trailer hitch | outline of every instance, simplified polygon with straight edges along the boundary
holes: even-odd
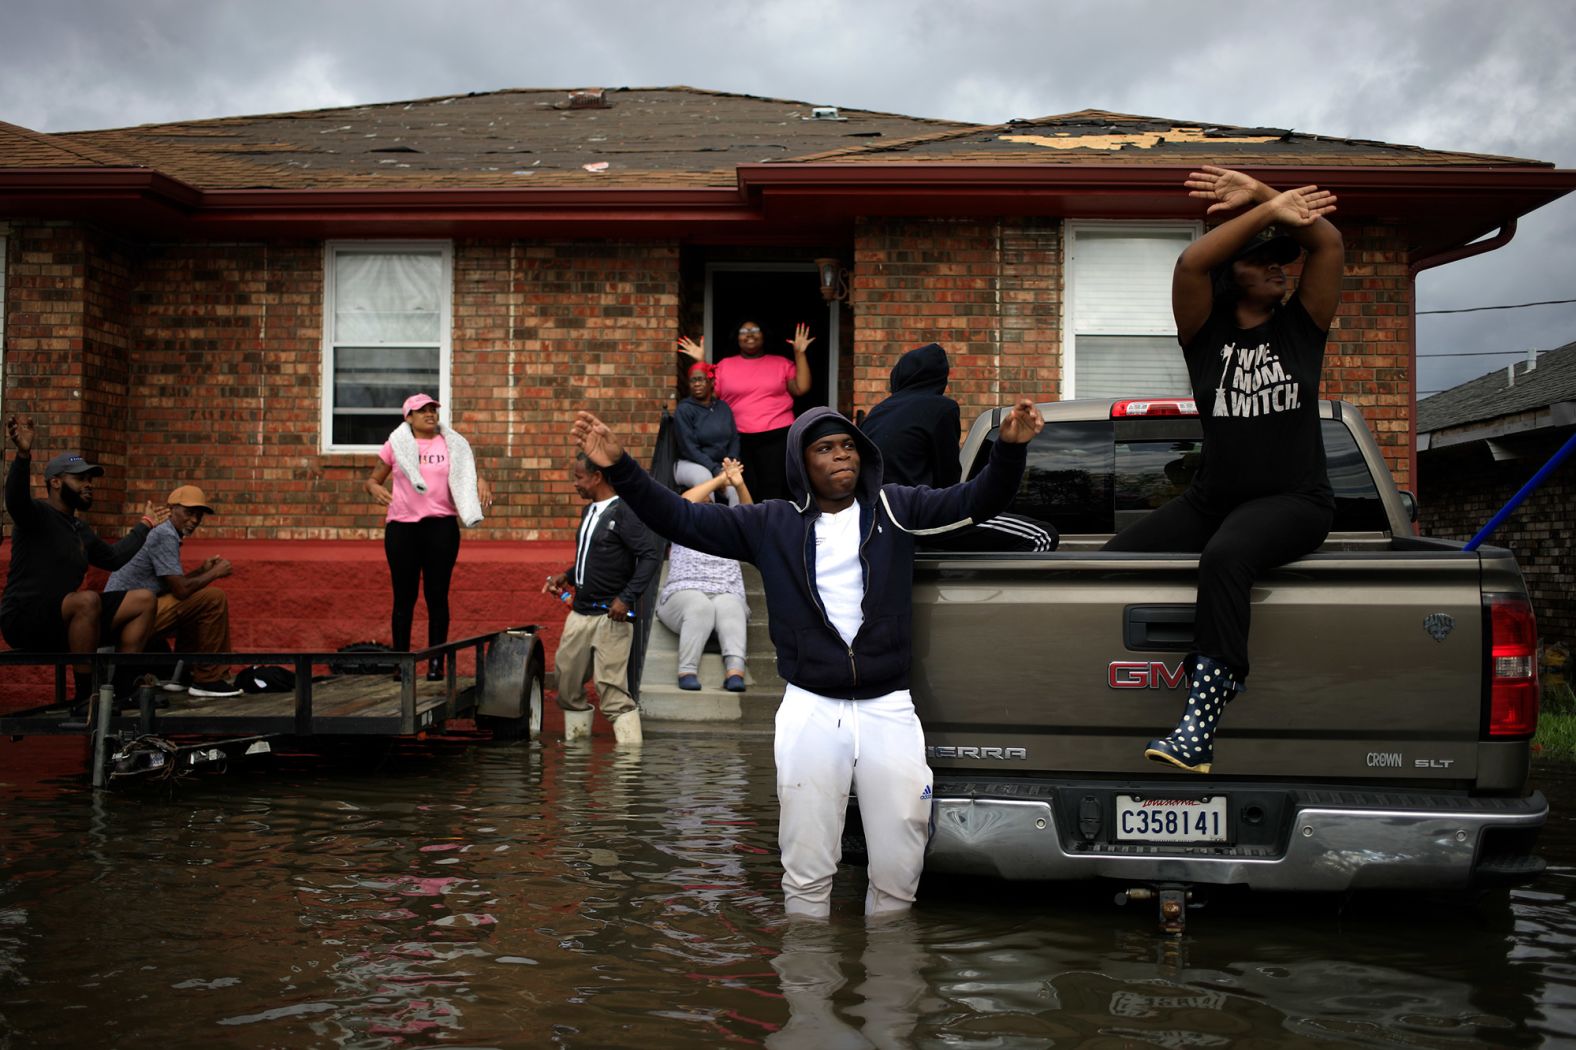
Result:
[[[1150,887],[1132,887],[1115,895],[1116,905],[1124,905],[1131,901],[1155,900],[1157,904],[1157,919],[1160,932],[1169,935],[1179,935],[1184,932],[1186,924],[1186,912],[1192,901],[1192,891],[1185,883],[1165,883]]]

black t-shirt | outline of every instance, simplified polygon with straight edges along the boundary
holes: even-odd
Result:
[[[1218,306],[1184,351],[1204,434],[1204,455],[1193,485],[1193,495],[1221,511],[1256,497],[1297,491],[1332,501],[1318,416],[1319,386],[1327,331],[1318,327],[1295,295],[1261,324],[1249,329],[1237,327],[1234,306]]]

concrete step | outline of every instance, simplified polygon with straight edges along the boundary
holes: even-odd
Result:
[[[776,675],[774,650],[770,642],[765,599],[758,570],[747,564],[741,567],[751,613],[746,640],[745,693],[731,693],[722,688],[724,666],[713,637],[701,660],[698,675],[703,685],[700,690],[682,690],[676,686],[678,635],[653,616],[641,678],[640,704],[645,721],[662,724],[691,722],[726,723],[769,731],[786,684]],[[666,582],[668,566],[664,564],[658,588]]]

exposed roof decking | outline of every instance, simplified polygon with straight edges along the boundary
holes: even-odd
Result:
[[[1432,150],[1414,146],[1304,134],[1285,129],[1217,125],[1085,109],[1071,113],[947,131],[903,141],[877,141],[796,158],[800,162],[937,164],[1080,165],[1102,164],[1174,166],[1201,163],[1310,167],[1387,166],[1502,166],[1548,168],[1545,162],[1500,156]]]

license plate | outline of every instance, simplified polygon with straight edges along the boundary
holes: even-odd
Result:
[[[1116,840],[1120,842],[1173,843],[1227,842],[1227,800],[1223,797],[1196,799],[1150,798],[1119,794],[1116,798]]]

